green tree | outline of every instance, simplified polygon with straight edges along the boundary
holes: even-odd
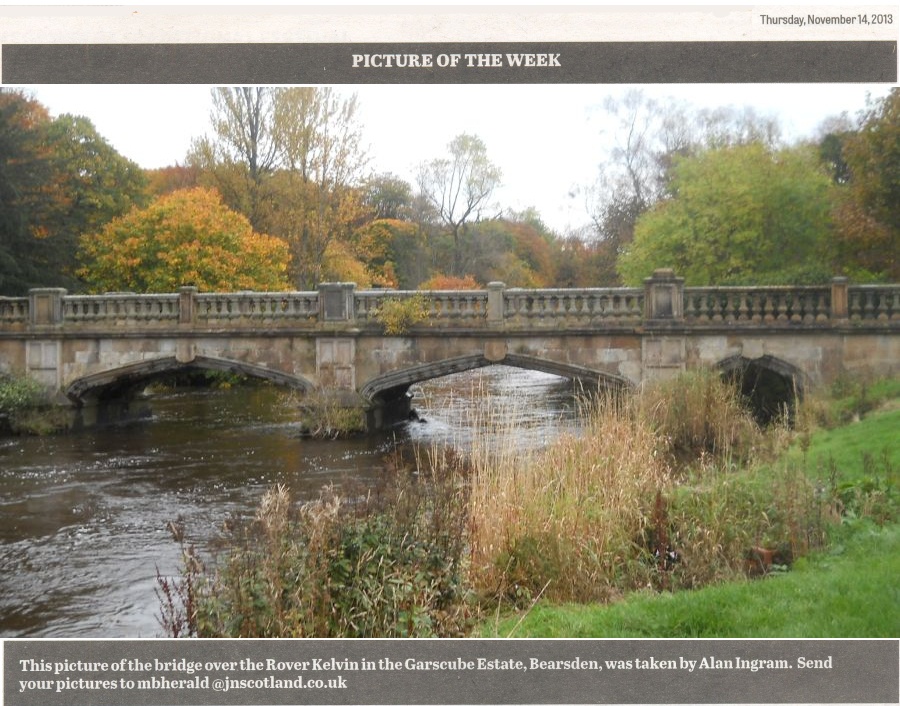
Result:
[[[43,279],[41,262],[50,255],[45,238],[47,231],[42,218],[41,200],[47,199],[43,192],[46,184],[51,183],[52,167],[49,150],[46,145],[45,132],[50,119],[46,108],[20,91],[0,90],[0,295],[21,295],[31,286],[38,286],[48,280]]]
[[[365,206],[371,210],[373,220],[406,220],[412,215],[413,194],[411,184],[389,173],[374,176],[367,179],[363,186]]]
[[[463,240],[468,222],[480,220],[483,209],[489,206],[491,196],[501,181],[501,170],[489,160],[484,142],[477,135],[459,134],[448,144],[449,156],[432,160],[419,165],[418,184],[421,193],[434,210],[440,220],[451,231],[453,242],[453,258],[451,274],[461,276],[463,265]]]
[[[87,118],[65,114],[53,120],[48,129],[48,139],[55,167],[57,195],[51,235],[68,253],[66,265],[72,266],[81,234],[95,231],[112,219],[146,203],[147,180],[142,170],[133,162],[123,157],[101,136]]]
[[[0,90],[0,293],[21,294],[31,286],[62,286],[76,290],[80,285],[75,275],[78,241],[82,234],[97,229],[106,222],[144,200],[146,183],[141,169],[115,151],[86,118],[66,115],[51,119],[45,107],[21,91]]]
[[[708,150],[758,143],[774,148],[779,138],[778,124],[774,119],[759,115],[751,108],[722,107],[714,109],[694,110],[670,99],[661,101],[649,98],[641,91],[631,90],[618,99],[609,98],[604,103],[604,124],[610,125],[610,148],[602,162],[596,182],[586,190],[587,206],[593,231],[590,235],[593,264],[592,269],[603,283],[617,284],[616,261],[619,253],[631,244],[638,218],[666,196],[674,160]]]
[[[809,283],[825,281],[830,277],[831,182],[814,150],[805,148],[774,150],[759,143],[710,150],[674,161],[668,197],[638,219],[633,244],[619,257],[618,268],[624,281],[635,286],[659,267],[672,267],[692,285]]]
[[[247,218],[224,205],[218,193],[210,189],[197,188],[173,192],[158,198],[145,209],[137,209],[108,223],[99,233],[82,237],[81,255],[84,265],[80,273],[93,291],[173,292],[181,285],[194,285],[204,291],[283,290],[288,288],[286,277],[288,254],[286,245],[276,238],[254,232]]]

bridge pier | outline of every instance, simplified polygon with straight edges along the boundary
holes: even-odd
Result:
[[[366,423],[368,431],[374,431],[388,428],[394,425],[408,421],[413,411],[412,398],[408,393],[404,393],[387,399],[381,398],[375,400],[366,410]]]

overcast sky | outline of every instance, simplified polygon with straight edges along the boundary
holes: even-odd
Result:
[[[371,167],[377,173],[391,172],[412,182],[417,163],[444,155],[447,142],[462,132],[478,135],[486,144],[490,159],[503,171],[503,186],[496,199],[501,207],[519,210],[534,206],[548,225],[561,233],[584,224],[587,218],[583,199],[570,194],[591,184],[614,139],[601,109],[605,97],[619,95],[631,87],[594,85],[434,85],[338,86],[341,91],[358,93],[364,141],[372,158]],[[88,117],[102,135],[124,156],[149,169],[183,162],[192,139],[209,132],[210,87],[162,85],[130,86],[26,86],[55,115],[70,113]],[[846,112],[853,118],[865,107],[867,94],[879,97],[889,92],[890,86],[842,85],[691,85],[639,86],[648,96],[686,101],[697,107],[752,106],[759,114],[777,116],[786,139],[812,136],[824,119]]]

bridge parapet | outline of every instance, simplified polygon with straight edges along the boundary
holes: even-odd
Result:
[[[357,292],[355,298],[355,317],[360,324],[376,323],[378,310],[386,300],[408,301],[418,298],[423,302],[427,321],[446,323],[459,322],[465,325],[472,325],[487,319],[488,294],[487,290],[434,290],[412,291],[377,290]]]
[[[215,326],[221,324],[247,322],[278,324],[285,323],[294,325],[317,322],[319,315],[319,292],[288,292],[282,293],[238,292],[236,293],[220,293],[200,294],[194,295],[194,321],[202,325]]]
[[[378,330],[377,312],[387,300],[422,300],[427,318],[414,328],[523,330],[555,328],[611,329],[670,324],[688,328],[726,327],[737,328],[796,326],[827,329],[837,326],[893,326],[900,322],[900,284],[850,286],[844,278],[835,278],[831,285],[803,287],[787,286],[687,287],[667,270],[648,280],[643,288],[510,289],[501,283],[491,283],[486,290],[448,290],[414,291],[374,290],[356,291],[354,283],[322,284],[317,292],[266,292],[202,293],[187,287],[174,294],[111,293],[100,295],[69,295],[63,290],[32,290],[28,297],[0,297],[0,331],[15,335],[32,327],[99,331],[132,327],[142,330],[245,328],[249,329]],[[342,306],[327,306],[329,295]]]
[[[543,322],[565,322],[581,325],[602,323],[639,322],[643,316],[645,291],[639,288],[583,288],[579,289],[507,289],[504,293],[504,318],[509,321],[533,325]]]
[[[179,322],[179,294],[154,294],[110,293],[101,296],[79,295],[66,295],[62,297],[62,324],[89,324],[100,323],[112,325],[158,323],[169,324]]]
[[[699,325],[724,322],[733,323],[769,324],[782,323],[807,324],[823,323],[832,319],[831,292],[830,287],[698,287],[685,289],[684,316],[686,322]]]
[[[900,285],[863,285],[848,287],[847,300],[847,318],[855,322],[876,322],[900,321]]]
[[[29,318],[29,299],[26,297],[0,297],[0,325],[4,328],[13,328],[25,326],[28,322]]]

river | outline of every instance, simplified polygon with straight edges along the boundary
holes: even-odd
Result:
[[[300,437],[294,402],[288,393],[270,386],[206,390],[166,390],[148,396],[140,419],[56,436],[0,438],[0,637],[104,638],[161,636],[155,574],[177,574],[180,551],[166,526],[170,521],[182,521],[190,539],[203,549],[229,519],[252,514],[262,494],[275,483],[285,484],[297,499],[313,498],[324,485],[375,480],[396,448],[450,444],[464,451],[473,443],[475,428],[490,416],[514,424],[522,444],[542,444],[573,422],[574,393],[572,384],[555,376],[497,366],[439,379],[414,388],[416,407],[423,421],[412,421],[384,432],[336,441],[319,441]]]

